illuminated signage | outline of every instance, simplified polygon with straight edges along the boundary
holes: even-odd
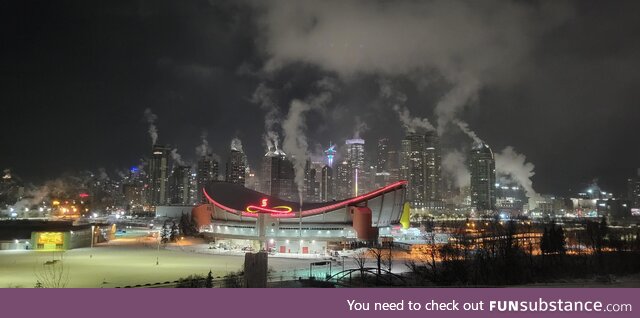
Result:
[[[259,206],[253,205],[248,205],[245,210],[250,213],[261,213],[280,214],[284,214],[292,212],[292,208],[288,206],[281,206],[269,207],[268,204],[268,199],[264,198],[260,200],[260,204]]]
[[[63,244],[64,240],[64,238],[63,233],[59,232],[40,232],[38,236],[37,244],[52,244],[56,245]]]

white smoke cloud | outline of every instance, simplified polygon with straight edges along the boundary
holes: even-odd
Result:
[[[394,105],[403,105],[407,100],[407,95],[393,87],[392,82],[386,79],[381,79],[378,81],[379,89],[379,96],[384,99],[389,101]]]
[[[468,167],[466,163],[466,157],[464,153],[457,150],[453,150],[444,155],[442,159],[442,168],[444,173],[449,179],[453,181],[454,186],[459,188],[466,187],[470,185],[470,173]]]
[[[535,208],[535,200],[540,197],[533,188],[533,183],[531,179],[535,174],[534,170],[535,166],[531,163],[526,161],[526,156],[515,151],[513,147],[509,146],[500,152],[495,154],[496,175],[503,177],[507,177],[512,181],[522,186],[528,198],[535,199],[530,201],[531,204],[529,208],[531,209]]]
[[[395,112],[396,111],[403,126],[406,132],[410,133],[417,132],[422,130],[431,131],[435,130],[434,126],[431,124],[427,118],[412,117],[409,111],[406,107],[402,107],[395,104],[393,108]]]
[[[206,131],[202,131],[201,136],[201,143],[200,145],[196,147],[196,154],[200,157],[206,156],[210,151],[210,148],[207,137],[208,137],[208,133]]]
[[[276,102],[275,91],[274,89],[270,88],[264,83],[260,83],[252,95],[250,101],[255,104],[258,104],[262,109],[266,111],[265,118],[265,130],[264,139],[267,151],[274,148],[279,148],[279,133],[274,129],[281,123],[280,112]]]
[[[468,124],[467,123],[457,119],[455,119],[454,122],[461,130],[463,132],[473,140],[475,144],[480,144],[484,143],[482,139],[478,137],[476,133],[472,130],[470,129]]]
[[[155,127],[155,122],[157,119],[157,115],[156,115],[152,112],[150,108],[146,108],[144,112],[144,115],[145,119],[149,125],[148,130],[149,135],[152,141],[152,145],[156,145],[158,138],[158,131],[156,125]]]
[[[179,153],[177,148],[173,148],[170,154],[172,159],[173,159],[174,163],[180,166],[186,166],[186,164]]]
[[[364,121],[363,122],[359,116],[355,116],[355,123],[353,137],[357,139],[360,139],[362,134],[367,131],[369,130],[369,126]]]
[[[43,202],[50,203],[49,198],[58,198],[77,194],[88,182],[93,177],[89,174],[83,178],[67,176],[67,177],[47,181],[43,184],[38,186],[29,186],[26,190],[23,198],[12,206],[16,212],[24,212],[26,208],[31,209],[42,204]]]
[[[319,110],[323,108],[330,100],[332,96],[330,92],[325,92],[312,97],[305,101],[295,99],[291,102],[288,114],[282,123],[282,127],[284,135],[283,148],[286,153],[290,155],[293,163],[295,175],[295,180],[301,202],[304,191],[304,178],[306,161],[309,157],[308,143],[305,131],[307,126],[305,120],[305,114],[309,111],[314,109]]]
[[[98,180],[103,181],[109,180],[110,179],[107,173],[105,168],[101,167],[98,170]]]
[[[292,63],[299,62],[311,64],[336,73],[346,80],[362,75],[392,76],[418,74],[430,75],[443,81],[450,87],[435,107],[439,135],[462,108],[473,103],[480,89],[487,85],[510,83],[518,78],[518,73],[534,44],[544,33],[568,20],[573,12],[565,2],[508,2],[493,0],[480,2],[472,1],[311,1],[294,1],[253,2],[259,9],[260,45],[269,58],[264,69],[272,72]]]
[[[235,137],[237,138],[233,138],[231,142],[231,149],[234,150],[242,152],[244,152],[243,149],[242,141],[239,138]]]
[[[407,133],[413,133],[419,131],[431,131],[435,130],[434,126],[429,122],[428,118],[412,117],[409,110],[405,105],[407,98],[406,94],[405,94],[393,87],[390,81],[386,79],[382,79],[378,81],[379,87],[379,95],[382,99],[391,104],[393,109],[398,115],[400,121]]]
[[[202,157],[210,155],[212,158],[218,162],[220,162],[220,156],[215,153],[213,153],[208,141],[208,134],[206,130],[203,130],[200,137],[201,139],[201,144],[195,148],[196,153],[198,157]]]
[[[284,135],[284,140],[283,145],[284,151],[290,155],[294,166],[295,180],[300,198],[302,202],[302,195],[304,191],[304,171],[306,162],[308,155],[308,145],[305,133],[306,125],[304,121],[304,114],[311,109],[311,105],[299,100],[292,100],[290,107],[289,112],[282,124]]]
[[[124,179],[127,178],[127,174],[126,170],[116,169],[115,172],[122,181]]]
[[[446,95],[438,102],[435,109],[435,113],[438,119],[437,120],[438,127],[437,131],[439,135],[443,134],[446,128],[447,124],[451,122],[456,116],[460,109],[476,100],[478,91],[481,86],[480,81],[472,75],[468,74],[461,74],[456,76],[456,78],[453,82],[455,83],[452,89],[448,91]]]
[[[274,149],[278,149],[280,148],[279,141],[279,137],[278,133],[272,130],[268,131],[264,134],[264,140],[267,147],[267,151]]]

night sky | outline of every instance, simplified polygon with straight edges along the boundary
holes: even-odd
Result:
[[[640,166],[640,25],[638,1],[322,1],[41,1],[1,1],[0,6],[0,131],[0,168],[9,168],[27,182],[41,182],[71,172],[104,168],[111,175],[136,164],[150,152],[151,142],[143,112],[148,108],[157,116],[159,143],[174,145],[186,161],[193,161],[204,131],[212,150],[226,160],[230,141],[239,137],[253,166],[264,152],[266,131],[278,133],[280,143],[297,128],[307,136],[309,154],[315,155],[331,141],[342,144],[357,133],[367,141],[367,150],[373,154],[377,138],[388,137],[397,145],[405,132],[396,109],[427,120],[412,120],[424,127],[433,126],[441,134],[444,153],[467,153],[472,141],[454,124],[460,119],[497,153],[510,146],[536,168],[532,183],[537,192],[562,194],[579,190],[595,180],[605,190],[623,193],[626,181]]]

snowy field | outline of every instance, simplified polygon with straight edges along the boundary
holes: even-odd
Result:
[[[171,281],[194,274],[206,275],[211,270],[214,276],[223,276],[228,273],[241,269],[244,259],[243,254],[214,254],[208,251],[201,242],[184,240],[177,244],[170,244],[158,250],[156,240],[149,237],[136,237],[132,236],[115,239],[109,243],[97,245],[92,248],[75,249],[63,252],[11,251],[0,251],[0,288],[18,287],[30,288],[35,286],[37,279],[36,274],[41,272],[45,262],[62,258],[65,269],[68,273],[68,283],[66,287],[89,288],[108,288],[141,285],[160,282]],[[310,259],[290,259],[269,257],[269,268],[288,275],[298,273],[302,276],[303,271],[309,268]]]

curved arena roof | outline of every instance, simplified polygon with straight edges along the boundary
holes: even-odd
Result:
[[[213,182],[203,189],[203,193],[210,203],[221,209],[234,214],[245,217],[257,217],[258,213],[267,213],[276,218],[291,218],[299,216],[300,207],[300,203],[287,201],[246,188],[240,185],[223,182]],[[343,200],[319,203],[302,203],[302,217],[310,216],[335,210],[367,201],[391,192],[404,189],[408,181],[399,181],[376,190],[359,196]]]

